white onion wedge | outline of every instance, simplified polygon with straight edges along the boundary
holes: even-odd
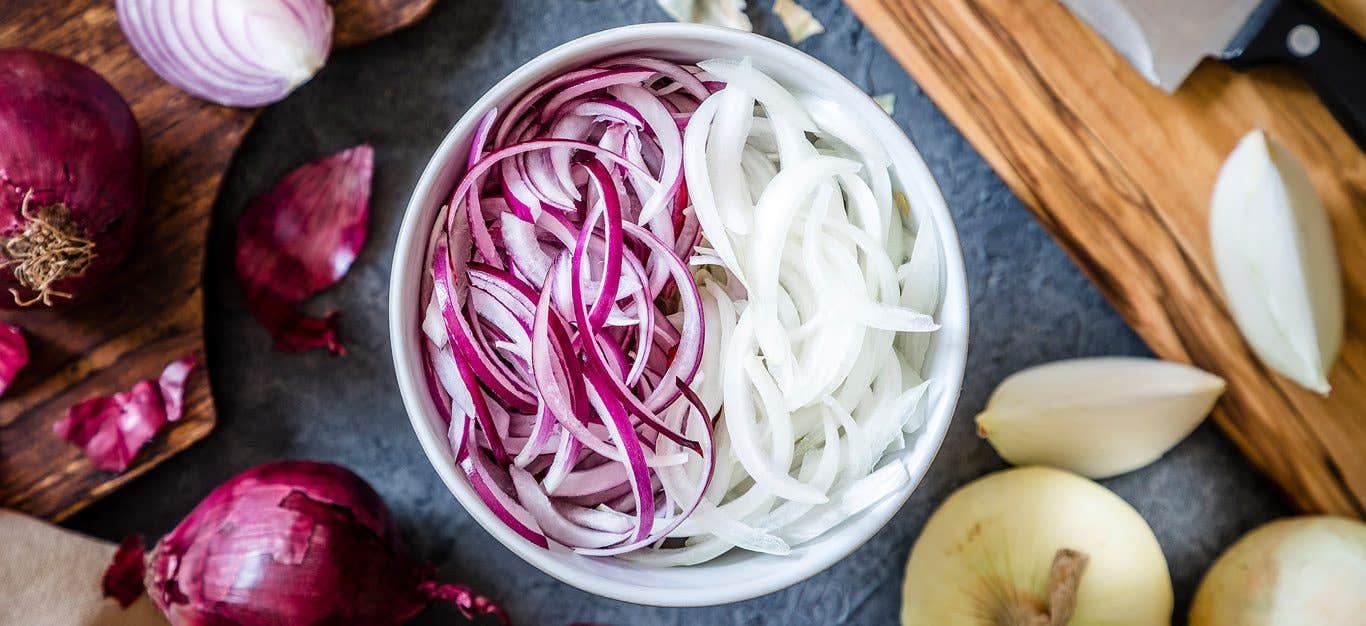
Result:
[[[1210,223],[1212,251],[1222,287],[1237,325],[1255,352],[1268,365],[1304,387],[1326,396],[1331,389],[1327,375],[1341,348],[1345,317],[1339,266],[1330,223],[1326,211],[1303,166],[1293,154],[1256,129],[1241,140],[1222,167],[1212,195]]]
[[[1226,385],[1221,378],[1184,364],[1134,357],[1103,357],[1066,360],[1029,368],[1007,378],[993,393],[985,410],[975,418],[979,431],[1007,461],[1017,465],[1041,464],[1065,469],[1094,478],[1111,477],[1149,464],[1186,437],[1206,416]]]

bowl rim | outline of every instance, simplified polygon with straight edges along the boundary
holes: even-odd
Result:
[[[428,204],[446,192],[436,187],[443,171],[461,143],[490,108],[526,90],[527,84],[546,68],[593,56],[591,51],[602,46],[639,41],[667,41],[671,39],[699,39],[722,46],[732,44],[755,48],[763,55],[789,56],[791,61],[806,65],[839,90],[861,94],[873,108],[877,106],[859,87],[818,59],[786,44],[752,33],[719,27],[684,23],[646,23],[613,28],[570,40],[534,57],[496,83],[463,113],[429,159],[404,211],[392,261],[388,305],[392,360],[406,414],[430,464],[463,508],[502,545],[539,570],[564,583],[602,597],[649,606],[696,607],[726,604],[766,595],[799,583],[831,567],[870,540],[900,511],[928,471],[952,422],[965,372],[969,318],[967,283],[960,240],[940,187],[913,142],[888,115],[874,123],[896,131],[889,134],[879,133],[908,158],[893,160],[904,188],[913,178],[920,202],[926,203],[939,235],[944,264],[944,290],[938,315],[960,321],[951,328],[946,323],[936,335],[936,351],[946,350],[948,380],[941,376],[924,424],[914,445],[903,450],[901,459],[910,477],[909,483],[895,496],[860,514],[874,517],[861,533],[844,532],[837,542],[779,569],[777,574],[730,586],[663,590],[642,585],[627,585],[547,557],[552,553],[529,542],[499,522],[494,514],[482,503],[455,464],[446,462],[444,433],[434,433],[427,423],[434,415],[417,356],[415,328],[408,318],[418,312],[407,300],[416,296],[408,285],[420,280],[422,260],[411,262],[413,246],[426,246],[428,226],[422,218]],[[837,526],[822,542],[827,542],[841,533]]]

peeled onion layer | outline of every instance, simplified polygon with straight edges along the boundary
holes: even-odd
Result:
[[[330,311],[322,319],[299,312],[298,307],[307,299],[339,281],[346,273],[366,241],[374,154],[370,145],[364,144],[302,166],[290,172],[268,192],[252,200],[238,221],[235,260],[236,277],[252,314],[270,333],[277,350],[302,351],[322,347],[337,355],[346,353],[337,333],[337,311]]]
[[[1303,165],[1292,153],[1257,129],[1245,136],[1227,158],[1217,178],[1211,200],[1210,220],[1211,248],[1221,284],[1232,315],[1251,348],[1267,365],[1304,387],[1326,396],[1332,389],[1327,376],[1341,348],[1345,322],[1341,275],[1329,216]]]
[[[65,416],[52,426],[55,434],[80,448],[97,468],[111,472],[121,472],[127,469],[144,445],[156,436],[168,423],[177,421],[182,417],[185,387],[188,377],[198,363],[196,356],[188,355],[167,365],[158,379],[140,381],[128,390],[83,401],[69,408]]]
[[[1191,606],[1189,620],[1190,626],[1221,626],[1227,624],[1246,626],[1355,626],[1366,616],[1366,523],[1341,517],[1308,516],[1274,521],[1247,533],[1220,555],[1201,582]]]
[[[78,62],[48,53],[18,48],[0,49],[0,173],[0,296],[0,309],[53,306],[98,290],[133,246],[145,199],[141,133],[132,112],[118,92],[94,71]]]
[[[1001,456],[1014,465],[1049,465],[1094,478],[1103,478],[1131,471],[1152,463],[1188,435],[1202,422],[1226,386],[1222,378],[1184,364],[1134,357],[1102,357],[1065,360],[1028,368],[1008,377],[994,391],[983,412],[976,417],[979,434],[988,439]]]
[[[979,479],[952,493],[930,517],[911,551],[904,581],[901,620],[902,626],[1028,626],[1040,624],[1131,626],[1165,626],[1171,623],[1173,592],[1165,558],[1149,526],[1135,510],[1108,489],[1074,474],[1050,468],[1028,467],[1001,471]]]
[[[0,323],[0,395],[4,394],[20,371],[29,363],[29,354],[26,340],[22,331],[19,327],[8,324]]]
[[[697,107],[683,134],[683,161],[687,187],[703,237],[693,260],[707,329],[697,392],[711,414],[718,414],[717,467],[703,505],[671,535],[684,543],[626,557],[642,564],[673,565],[702,563],[733,548],[783,555],[903,488],[911,480],[904,466],[885,457],[905,444],[905,433],[917,431],[931,386],[918,373],[928,344],[901,345],[907,336],[932,334],[938,327],[929,313],[938,308],[942,285],[940,252],[930,223],[910,224],[896,203],[890,160],[880,141],[862,122],[829,101],[792,92],[746,60],[717,60],[698,64],[724,87]],[[676,499],[692,495],[666,478],[663,492]]]

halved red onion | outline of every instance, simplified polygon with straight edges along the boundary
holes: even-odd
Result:
[[[326,0],[116,0],[120,25],[133,48],[158,75],[185,91],[215,103],[235,107],[257,107],[279,101],[310,78],[324,65],[332,43],[333,13]]]
[[[26,341],[21,329],[12,325],[0,323],[0,396],[4,393],[22,368],[26,366],[29,361],[29,354]]]
[[[236,274],[251,313],[270,331],[277,349],[294,352],[323,347],[336,354],[346,353],[337,335],[335,310],[320,319],[300,313],[297,308],[304,300],[341,280],[366,240],[374,150],[368,145],[361,145],[291,171],[272,190],[253,200],[239,220],[235,262]]]
[[[437,220],[427,255],[430,272],[420,292],[425,312],[420,322],[429,390],[449,428],[452,450],[478,496],[505,525],[536,545],[562,544],[586,554],[607,555],[632,551],[663,540],[700,502],[712,471],[714,453],[709,420],[695,406],[690,388],[702,351],[701,299],[682,256],[690,255],[701,228],[688,210],[682,172],[682,137],[678,126],[709,92],[691,68],[649,58],[619,58],[554,77],[515,101],[503,117],[492,111],[477,127],[466,171]],[[664,495],[659,471],[686,466],[695,497],[682,502]]]
[[[183,400],[185,384],[189,375],[198,362],[195,356],[189,355],[168,365],[158,380],[141,380],[127,391],[86,400],[71,407],[63,418],[54,424],[54,434],[81,448],[96,467],[105,471],[122,472],[129,466],[141,448],[157,434],[167,423],[179,420],[183,413]]]

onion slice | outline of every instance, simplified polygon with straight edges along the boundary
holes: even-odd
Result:
[[[884,457],[919,428],[925,397],[933,387],[918,374],[929,344],[918,339],[939,329],[932,316],[942,287],[935,229],[926,221],[913,231],[894,201],[898,196],[886,148],[862,121],[835,104],[809,94],[795,94],[745,61],[713,60],[698,64],[723,87],[697,108],[685,130],[683,156],[688,188],[703,238],[693,261],[707,330],[702,349],[699,395],[719,411],[715,479],[693,518],[678,527],[670,539],[684,542],[653,554],[631,555],[632,561],[662,565],[697,564],[734,548],[783,555],[904,487],[910,479],[903,465]],[[664,480],[664,493],[677,500],[693,494],[676,480]]]
[[[482,501],[502,523],[534,545],[560,544],[587,556],[607,556],[643,550],[664,539],[700,504],[715,463],[711,426],[692,389],[705,341],[701,296],[686,261],[702,229],[687,208],[681,126],[710,92],[691,68],[649,58],[622,57],[556,76],[480,121],[463,175],[434,226],[427,257],[431,271],[420,291],[424,312],[413,328],[423,341],[430,394],[447,424],[452,451]],[[664,473],[689,496],[672,497],[663,491]]]

